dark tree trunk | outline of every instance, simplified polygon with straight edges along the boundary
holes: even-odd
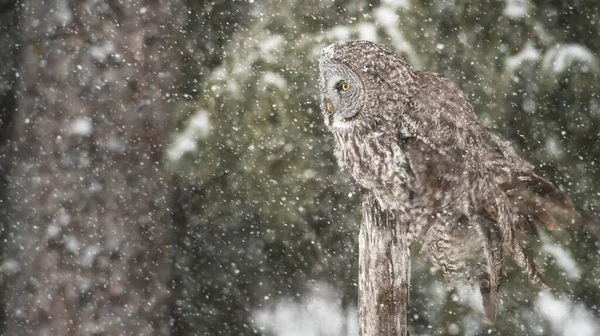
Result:
[[[14,139],[14,160],[8,190],[11,211],[4,255],[3,271],[9,274],[4,293],[7,335],[169,335],[169,289],[171,254],[171,225],[168,205],[169,187],[161,168],[165,144],[168,139],[169,109],[168,98],[178,84],[180,73],[180,32],[186,12],[182,0],[98,1],[47,1],[25,0],[21,10],[21,60]]]
[[[408,336],[408,309],[411,266],[410,245],[406,238],[406,231],[408,223],[403,223],[391,212],[381,210],[377,201],[372,197],[368,197],[363,204],[363,217],[359,237],[359,320],[361,336]]]
[[[15,0],[0,0],[0,45],[3,49],[2,58],[0,62],[0,242],[4,242],[6,233],[4,229],[7,223],[7,184],[8,172],[10,165],[10,148],[12,132],[12,121],[16,108],[16,71],[18,55],[18,2]],[[0,335],[6,335],[4,328],[4,302],[0,302]],[[4,274],[0,273],[0,281],[4,279]]]

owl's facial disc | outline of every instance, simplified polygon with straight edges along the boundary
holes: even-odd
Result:
[[[337,130],[349,129],[361,116],[364,103],[364,93],[362,80],[350,69],[346,66],[329,59],[322,59],[320,67],[321,75],[320,79],[322,95],[322,111],[325,118],[325,122],[327,126]]]

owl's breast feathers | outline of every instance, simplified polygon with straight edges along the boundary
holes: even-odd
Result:
[[[336,143],[335,155],[339,164],[363,187],[372,191],[379,201],[382,208],[398,210],[403,214],[407,213],[415,193],[414,179],[410,170],[407,159],[396,139],[393,132],[376,132],[360,135],[348,132],[333,132]]]

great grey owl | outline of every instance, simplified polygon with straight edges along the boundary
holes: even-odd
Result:
[[[385,47],[366,41],[353,41],[329,46],[320,53],[320,79],[323,117],[336,142],[335,154],[338,162],[361,186],[371,191],[382,207],[409,223],[409,239],[418,238],[435,269],[439,269],[449,282],[464,276],[471,281],[478,279],[483,300],[485,320],[492,323],[496,315],[496,295],[500,284],[503,249],[523,268],[534,285],[545,288],[538,267],[525,253],[516,235],[517,230],[533,236],[538,235],[537,224],[551,229],[555,224],[553,215],[570,212],[572,205],[570,200],[549,182],[535,173],[533,165],[518,156],[508,143],[484,129],[465,96],[455,84],[433,73],[413,70],[402,58]]]

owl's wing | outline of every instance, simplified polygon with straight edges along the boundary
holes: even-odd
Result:
[[[410,108],[398,115],[399,133],[399,142],[408,159],[410,167],[420,187],[421,196],[430,211],[443,211],[446,206],[473,216],[483,216],[496,223],[500,229],[500,242],[490,240],[489,232],[482,231],[487,268],[482,277],[491,283],[480,291],[484,300],[487,320],[492,320],[495,315],[495,298],[501,272],[501,244],[505,244],[511,257],[527,272],[531,282],[546,288],[537,266],[524,252],[521,245],[515,236],[515,229],[533,235],[537,234],[536,223],[548,228],[554,227],[553,209],[563,209],[568,212],[573,208],[568,198],[548,181],[535,174],[532,165],[517,155],[507,142],[486,131],[477,118],[466,98],[459,88],[448,80],[431,73],[419,73],[421,82],[410,102]]]
[[[458,87],[448,80],[431,73],[418,73],[423,84],[417,86],[407,109],[396,115],[396,123],[399,127],[399,144],[407,156],[410,166],[421,189],[422,196],[427,205],[436,207],[451,203],[456,204],[458,193],[466,198],[474,186],[464,185],[466,181],[476,182],[480,180],[477,173],[482,150],[486,145],[485,137],[487,134],[476,117],[471,106]],[[450,197],[445,199],[443,194]]]
[[[438,152],[449,155],[457,155],[465,152],[481,134],[481,126],[471,106],[462,92],[456,85],[447,79],[428,72],[418,73],[420,79],[414,87],[415,92],[409,102],[409,108],[398,115],[401,132],[404,136],[417,138]]]
[[[550,182],[537,174],[534,170],[534,166],[519,156],[507,141],[488,131],[481,125],[470,104],[460,89],[454,83],[433,73],[421,72],[418,88],[410,101],[410,107],[397,116],[400,127],[399,140],[407,154],[411,168],[424,188],[428,187],[456,194],[456,192],[466,194],[474,189],[477,193],[471,196],[480,200],[482,208],[493,207],[499,196],[494,192],[499,192],[514,205],[510,207],[519,218],[513,223],[518,229],[528,234],[536,235],[536,223],[550,229],[555,228],[554,215],[569,215],[573,210],[573,205],[570,199]],[[495,220],[500,220],[498,210],[487,212]]]

